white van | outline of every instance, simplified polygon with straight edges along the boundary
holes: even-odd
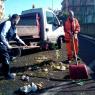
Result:
[[[30,43],[36,43],[31,45],[36,45],[41,47],[42,48],[47,48],[47,44],[49,46],[51,44],[57,44],[60,49],[61,45],[61,41],[64,37],[65,34],[64,31],[63,25],[61,25],[57,17],[53,11],[48,9],[38,8],[33,8],[33,9],[22,11],[21,18],[19,23],[17,27],[18,33],[18,34],[26,43],[26,44],[30,45]]]

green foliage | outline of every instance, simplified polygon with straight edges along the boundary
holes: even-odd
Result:
[[[0,95],[7,95],[5,93],[1,92],[0,91]]]

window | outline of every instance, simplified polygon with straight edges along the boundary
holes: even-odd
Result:
[[[49,24],[54,24],[58,25],[59,24],[57,19],[55,15],[54,14],[50,12],[46,12],[47,22]]]
[[[38,23],[36,23],[36,14],[29,14],[31,15],[28,14],[26,15],[22,15],[20,20],[18,24],[19,25],[26,25],[30,26],[33,25],[31,26],[35,25],[34,26]]]

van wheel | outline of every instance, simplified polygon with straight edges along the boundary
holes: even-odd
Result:
[[[61,37],[59,37],[57,42],[58,48],[59,49],[61,49],[63,41],[63,38]]]

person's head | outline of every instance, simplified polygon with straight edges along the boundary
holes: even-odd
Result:
[[[69,10],[69,14],[70,20],[73,20],[74,18],[74,12],[71,10]]]
[[[10,18],[12,25],[14,25],[18,24],[19,20],[20,20],[20,16],[17,14],[13,14],[11,18]]]

